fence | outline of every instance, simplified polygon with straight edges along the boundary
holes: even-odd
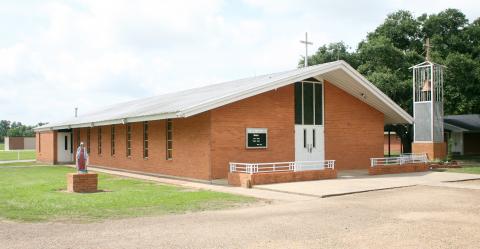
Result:
[[[402,154],[398,157],[393,157],[375,158],[371,158],[371,167],[379,166],[398,165],[408,164],[415,163],[427,163],[428,159],[426,154],[418,154],[410,153],[408,154]]]
[[[294,172],[310,170],[334,169],[335,164],[335,160],[327,160],[323,161],[315,161],[293,162],[286,162],[264,163],[240,163],[230,162],[230,172],[235,172],[251,174],[258,173],[283,172]]]

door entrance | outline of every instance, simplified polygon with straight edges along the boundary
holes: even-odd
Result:
[[[73,160],[72,136],[72,132],[58,132],[57,135],[57,161],[60,162],[72,162]]]
[[[325,158],[324,151],[324,127],[323,122],[324,116],[323,83],[315,80],[309,80],[295,83],[295,161],[323,161]]]

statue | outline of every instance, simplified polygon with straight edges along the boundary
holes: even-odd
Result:
[[[78,173],[88,173],[87,169],[88,155],[87,149],[85,147],[83,142],[82,141],[77,149],[76,158],[76,165]]]

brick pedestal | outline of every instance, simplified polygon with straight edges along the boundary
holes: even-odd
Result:
[[[67,174],[67,192],[88,193],[97,192],[98,180],[98,174],[94,173],[78,174],[80,173],[71,173]]]
[[[426,153],[428,157],[429,160],[441,159],[445,159],[447,155],[447,145],[445,142],[439,143],[427,142],[429,143],[412,143],[412,152],[415,153]]]

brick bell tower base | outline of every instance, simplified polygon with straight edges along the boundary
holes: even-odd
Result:
[[[426,153],[428,157],[429,160],[441,159],[445,159],[447,156],[447,146],[446,142],[437,143],[431,142],[427,142],[423,143],[412,143],[412,152],[415,153]]]

